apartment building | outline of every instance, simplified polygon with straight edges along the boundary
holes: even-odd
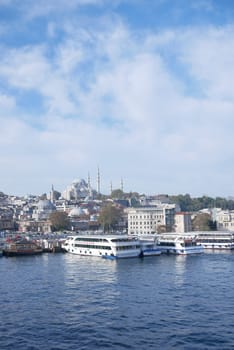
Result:
[[[234,210],[223,210],[219,208],[215,208],[214,210],[213,208],[213,219],[216,221],[217,225],[217,230],[225,230],[234,231]]]
[[[146,235],[153,234],[157,233],[160,227],[164,227],[167,232],[173,230],[174,222],[175,208],[175,204],[162,204],[155,206],[147,206],[134,208],[130,208],[126,209],[128,216],[128,233],[136,235]]]

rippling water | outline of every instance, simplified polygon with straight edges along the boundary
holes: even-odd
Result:
[[[45,254],[41,256],[6,258],[0,258],[0,292],[1,298],[0,321],[0,349],[41,349],[80,349],[220,349],[234,349],[234,336],[233,332],[234,318],[234,253],[213,253],[197,256],[163,256],[113,261],[92,257],[82,257],[66,254]]]

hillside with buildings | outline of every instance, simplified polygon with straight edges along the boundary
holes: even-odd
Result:
[[[234,201],[230,199],[204,197],[198,198],[191,198],[189,194],[176,196],[160,195],[147,196],[136,193],[124,193],[122,189],[113,190],[109,196],[103,195],[97,191],[91,188],[89,180],[87,183],[84,179],[75,180],[60,193],[52,187],[50,192],[42,196],[30,195],[23,197],[19,197],[5,194],[0,191],[0,231],[49,233],[56,227],[55,219],[59,220],[59,213],[63,213],[67,217],[66,225],[57,226],[70,231],[102,230],[105,225],[103,212],[107,206],[118,209],[118,217],[113,219],[113,223],[109,222],[109,229],[126,231],[130,234],[146,235],[164,232],[186,232],[194,230],[208,230],[212,229],[225,230],[233,230],[234,226]],[[52,213],[58,213],[57,216]]]

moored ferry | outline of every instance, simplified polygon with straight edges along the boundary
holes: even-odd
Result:
[[[62,248],[69,253],[80,255],[97,256],[107,258],[124,258],[139,257],[141,252],[140,242],[137,238],[131,237],[127,235],[107,235],[103,234],[101,235],[83,235],[71,236],[63,243]]]
[[[195,236],[183,234],[178,234],[170,233],[172,234],[167,233],[169,234],[159,234],[157,238],[157,245],[159,249],[160,249],[162,253],[167,253],[183,255],[194,254],[198,254],[203,253],[204,250],[202,246],[197,244],[197,241]]]
[[[197,235],[197,240],[198,244],[203,246],[205,250],[206,249],[230,250],[234,248],[234,233],[229,231],[230,232],[224,231],[209,231],[205,232],[198,232]]]
[[[25,239],[18,239],[16,240],[8,241],[5,246],[3,251],[3,255],[8,256],[13,256],[32,255],[41,254],[43,251],[41,247],[39,245],[32,241]]]

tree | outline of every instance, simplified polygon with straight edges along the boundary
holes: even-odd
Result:
[[[173,232],[173,228],[172,226],[168,226],[164,225],[160,224],[162,225],[158,225],[156,230],[158,234],[165,233]]]
[[[99,219],[98,220],[101,225],[103,228],[104,232],[108,231],[115,228],[119,221],[121,217],[121,210],[115,206],[111,203],[109,203],[105,205],[100,211]]]
[[[122,199],[124,196],[124,194],[122,190],[120,189],[115,189],[117,190],[113,190],[111,194],[111,198],[113,198]]]
[[[56,231],[68,229],[70,225],[69,219],[67,213],[63,212],[55,211],[50,214],[49,219],[51,223],[51,227],[52,231]]]
[[[200,213],[196,215],[196,216],[192,221],[192,226],[194,231],[209,231],[213,229],[215,229],[216,226],[212,219],[210,215],[206,213]]]
[[[165,225],[160,225],[158,226],[157,227],[157,233],[160,234],[167,232],[166,227]]]

